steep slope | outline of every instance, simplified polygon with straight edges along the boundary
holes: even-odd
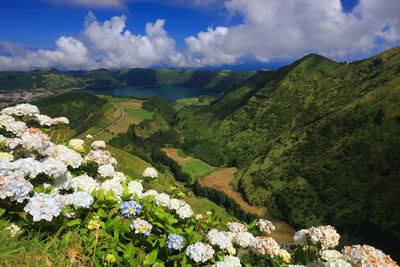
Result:
[[[189,139],[193,139],[196,133],[208,133],[207,138],[212,138],[228,164],[239,166],[240,170],[235,180],[235,184],[249,202],[256,205],[265,205],[275,216],[283,218],[297,228],[323,223],[329,223],[338,227],[345,235],[342,241],[367,242],[372,243],[397,257],[400,250],[400,210],[397,199],[400,193],[400,164],[400,138],[400,48],[395,48],[368,59],[350,64],[339,64],[317,55],[309,55],[263,79],[257,86],[243,86],[232,91],[209,108],[182,110],[178,117],[178,124]],[[217,119],[223,110],[228,99],[242,92],[240,104],[221,120]],[[201,139],[191,143],[201,147]],[[188,152],[197,152],[187,147]],[[208,126],[207,131],[202,128]]]

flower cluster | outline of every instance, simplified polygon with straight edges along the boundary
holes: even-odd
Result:
[[[275,230],[275,226],[273,225],[271,221],[267,220],[259,219],[256,225],[260,230],[262,232],[265,234],[270,234],[272,230],[273,231]]]
[[[37,193],[32,197],[30,198],[28,203],[23,210],[30,213],[33,217],[33,221],[40,221],[42,218],[48,221],[52,221],[53,217],[57,217],[60,213],[65,207],[65,202],[63,197],[57,193],[54,193],[50,195],[42,193]]]
[[[154,168],[150,167],[148,167],[144,170],[143,175],[143,177],[156,178],[158,177],[158,173],[157,172]]]
[[[221,231],[218,231],[217,229],[213,229],[209,231],[207,237],[211,245],[217,245],[222,249],[230,248],[233,247],[232,242],[232,241],[229,237],[229,233]]]
[[[179,235],[175,234],[169,234],[166,243],[168,247],[168,248],[181,251],[181,250],[183,247],[183,237]]]
[[[88,208],[93,204],[94,200],[93,198],[88,192],[84,191],[77,191],[72,194],[65,196],[66,204],[68,204],[73,205],[75,209],[84,208]]]
[[[16,201],[21,204],[25,199],[29,199],[29,195],[33,187],[31,183],[25,180],[21,173],[9,172],[8,173],[0,171],[0,199],[4,199],[9,197],[11,201]]]
[[[213,256],[215,252],[211,246],[207,244],[201,242],[197,242],[188,246],[186,250],[186,255],[188,256],[196,262],[205,262],[211,259]]]
[[[216,263],[211,266],[213,267],[238,267],[242,266],[238,257],[232,256],[225,256],[223,261],[216,262]]]
[[[342,251],[344,256],[349,262],[355,266],[373,266],[371,267],[380,266],[399,266],[391,258],[391,257],[385,254],[380,250],[368,245],[354,245],[352,246],[345,246]]]
[[[92,148],[95,149],[101,149],[106,147],[106,143],[103,141],[101,140],[97,140],[99,141],[94,141],[91,145]]]
[[[271,237],[255,237],[252,242],[251,247],[254,253],[261,255],[268,255],[272,258],[278,256],[280,252],[280,248],[277,242]]]
[[[140,233],[146,235],[144,236],[149,236],[151,232],[152,226],[151,224],[150,224],[146,221],[142,219],[138,218],[134,219],[136,220],[133,220],[131,225],[130,226],[132,230],[135,229],[135,233],[137,234]]]
[[[309,243],[314,244],[321,244],[323,249],[333,248],[337,246],[339,242],[340,236],[337,232],[335,228],[329,225],[325,226],[312,227],[308,229],[303,229],[295,233],[294,238],[294,243],[301,246],[305,246]]]
[[[243,232],[247,232],[248,228],[243,224],[238,222],[234,222],[230,224],[229,229],[231,232],[236,233]]]
[[[137,215],[141,212],[142,206],[138,203],[135,201],[127,201],[120,204],[119,208],[122,209],[121,214],[125,216],[126,217],[131,218],[136,215]]]

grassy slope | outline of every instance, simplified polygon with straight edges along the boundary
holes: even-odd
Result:
[[[284,218],[296,228],[325,223],[335,225],[344,236],[343,242],[352,238],[352,242],[371,243],[398,257],[400,234],[398,227],[400,211],[397,201],[400,190],[398,186],[400,179],[399,161],[400,141],[398,137],[400,133],[400,48],[395,48],[372,58],[350,64],[339,64],[317,55],[310,55],[270,75],[265,75],[258,83],[254,83],[255,77],[229,93],[210,107],[198,109],[188,108],[178,113],[178,123],[187,135],[204,134],[209,139],[218,140],[227,158],[241,169],[235,183],[252,204],[266,205],[273,214]],[[225,115],[221,121],[215,119],[221,114]],[[224,112],[228,107],[232,113]]]

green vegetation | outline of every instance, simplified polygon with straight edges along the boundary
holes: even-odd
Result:
[[[173,103],[172,107],[179,111],[185,107],[192,106],[204,106],[209,105],[212,101],[214,99],[209,96],[199,96],[199,97],[179,99]]]
[[[297,229],[320,224],[334,224],[343,235],[342,243],[369,243],[386,251],[394,257],[400,257],[400,230],[396,226],[400,218],[400,210],[396,196],[400,195],[399,180],[400,142],[399,136],[400,132],[400,48],[395,48],[371,58],[349,64],[340,64],[317,55],[309,55],[275,72],[262,71],[235,86],[210,106],[196,108],[192,107],[185,108],[178,113],[175,127],[183,133],[185,141],[182,147],[186,152],[205,161],[218,158],[214,164],[226,164],[240,168],[234,183],[252,205],[265,205],[274,217],[284,219]]]
[[[122,86],[128,86],[154,84],[168,84],[181,85],[192,88],[205,88],[216,91],[222,92],[233,84],[254,74],[254,72],[238,71],[208,71],[190,70],[184,71],[165,69],[148,69],[132,68],[124,70],[113,70],[99,69],[88,72],[80,71],[69,71],[65,72],[54,69],[35,70],[26,72],[18,71],[4,71],[0,72],[0,92],[21,91],[57,90],[86,89],[94,88],[99,89],[104,89]]]
[[[193,161],[188,162],[180,163],[184,172],[188,173],[191,176],[195,178],[198,178],[203,177],[208,174],[215,170],[214,169],[214,168],[206,163],[198,159],[194,159]]]
[[[36,101],[33,104],[38,106],[41,112],[52,117],[63,116],[69,118],[70,122],[70,127],[74,129],[79,134],[84,132],[95,125],[99,124],[98,128],[107,123],[104,120],[104,115],[108,108],[113,108],[111,104],[107,104],[107,101],[94,95],[86,93],[67,93],[65,94],[47,98],[42,100]]]

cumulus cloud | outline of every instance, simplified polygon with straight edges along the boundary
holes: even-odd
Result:
[[[217,28],[208,30],[186,39],[189,54],[195,54],[199,60],[198,64],[203,65],[215,64],[216,59],[221,64],[232,64],[242,57],[250,55],[258,60],[266,62],[273,58],[285,57],[292,58],[312,52],[316,52],[332,57],[342,57],[363,52],[368,52],[377,46],[375,42],[377,37],[390,41],[399,41],[399,28],[400,0],[387,0],[383,1],[375,0],[360,0],[359,4],[353,12],[344,13],[340,0],[299,0],[295,1],[281,0],[229,0],[224,3],[227,10],[233,15],[240,15],[243,19],[243,23],[224,29],[224,34]],[[219,58],[213,58],[213,54]]]
[[[116,16],[103,22],[97,20],[90,11],[85,20],[84,27],[79,37],[63,36],[58,39],[54,50],[27,51],[13,44],[4,41],[0,41],[0,70],[13,69],[27,69],[49,67],[68,69],[116,68],[161,66],[172,67],[192,67],[215,66],[225,64],[236,64],[244,58],[253,58],[263,62],[278,58],[294,59],[312,52],[331,57],[348,58],[363,52],[368,53],[381,45],[392,46],[400,43],[400,0],[360,0],[358,5],[350,12],[344,12],[340,0],[206,0],[203,5],[223,2],[228,16],[238,16],[243,20],[236,25],[228,27],[211,27],[185,39],[186,47],[183,51],[177,51],[174,39],[170,37],[164,28],[165,20],[159,19],[152,23],[147,23],[144,35],[131,33],[126,27],[126,15]],[[106,2],[123,4],[125,0],[95,1],[101,3]],[[187,2],[194,7],[201,5],[201,1],[193,0]],[[90,0],[82,0],[81,3],[90,3]],[[180,0],[173,0],[175,4],[183,2]]]
[[[29,51],[22,54],[7,56],[0,56],[0,70],[41,68],[48,67],[54,67],[64,69],[79,69],[112,68],[141,67],[149,67],[154,65],[175,66],[186,66],[185,59],[183,55],[175,50],[175,41],[169,37],[164,29],[165,20],[158,20],[154,23],[146,23],[146,35],[134,35],[129,30],[125,30],[126,17],[123,15],[114,17],[109,20],[102,23],[98,21],[90,11],[85,20],[84,28],[80,41],[76,38],[63,36],[56,41],[56,49],[52,50],[47,50]],[[10,43],[3,43],[3,46],[11,47]]]

